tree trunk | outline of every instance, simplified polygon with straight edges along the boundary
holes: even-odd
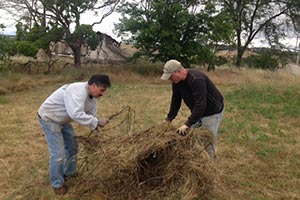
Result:
[[[242,60],[243,52],[241,48],[238,48],[237,53],[236,63],[236,67],[240,68],[241,66]]]
[[[296,64],[299,65],[299,61],[300,53],[300,42],[299,45],[297,46],[299,46],[298,50],[297,61],[296,59]]]
[[[238,42],[237,51],[236,66],[238,68],[240,68],[242,63],[242,58],[244,53],[246,49],[246,46],[242,46],[241,41],[239,38]]]
[[[241,35],[241,28],[240,25],[238,29],[236,29],[237,39],[237,54],[236,63],[236,67],[239,68],[241,67],[242,57],[243,54],[242,51]]]
[[[46,28],[46,10],[44,6],[43,11],[43,13],[41,21],[41,26],[45,28]]]
[[[71,48],[73,52],[74,58],[74,66],[79,68],[80,66],[81,68],[81,48],[82,44],[81,43],[77,41],[78,42],[75,42],[69,45]]]
[[[80,53],[81,55],[80,48],[78,49],[79,48],[75,48],[74,50],[73,48],[74,56],[74,63],[75,67],[80,68],[81,66],[81,57]]]

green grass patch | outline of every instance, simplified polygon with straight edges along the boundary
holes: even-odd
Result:
[[[263,146],[261,146],[256,152],[256,154],[259,158],[264,160],[267,159],[271,159],[275,156],[278,151],[277,148],[271,147],[270,147],[267,145]]]
[[[264,86],[246,85],[241,88],[227,94],[226,99],[238,108],[239,112],[246,112],[242,115],[246,118],[251,119],[251,113],[259,114],[266,118],[271,119],[276,119],[280,117],[299,117],[300,113],[300,98],[299,87],[278,88],[274,86]]]
[[[299,87],[278,87],[271,85],[252,85],[246,84],[239,88],[225,94],[226,104],[226,116],[222,124],[224,130],[225,142],[231,145],[238,145],[242,146],[257,156],[261,160],[265,162],[278,156],[286,151],[279,146],[279,144],[293,145],[297,145],[299,141],[286,135],[286,131],[292,131],[289,122],[295,123],[299,117],[300,113],[300,96]]]
[[[0,106],[2,104],[6,104],[10,102],[4,97],[1,97],[0,95]]]

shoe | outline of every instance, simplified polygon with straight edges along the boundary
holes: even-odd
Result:
[[[63,195],[67,193],[67,187],[65,186],[64,186],[57,188],[53,188],[55,194],[58,195]]]
[[[76,171],[75,173],[69,176],[66,177],[75,178],[79,176],[79,175],[78,171],[77,173]]]
[[[74,178],[79,177],[79,173],[77,172],[75,172],[75,173],[69,176],[64,175],[65,182],[66,181],[70,179],[70,178]]]

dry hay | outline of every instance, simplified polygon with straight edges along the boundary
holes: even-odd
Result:
[[[83,155],[79,163],[79,177],[73,180],[74,195],[83,199],[115,199],[113,200],[123,199],[207,199],[213,188],[213,178],[214,170],[205,149],[211,141],[211,133],[204,129],[194,129],[189,132],[187,136],[181,136],[175,133],[175,128],[167,124],[162,124],[138,133],[125,134],[117,137],[108,137],[103,134],[96,135],[94,134],[89,137],[77,137],[83,148],[79,154]]]

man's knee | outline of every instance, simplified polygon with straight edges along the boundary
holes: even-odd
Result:
[[[58,163],[63,163],[65,158],[65,153],[64,149],[60,148],[55,150],[54,150],[50,152],[50,159]]]

